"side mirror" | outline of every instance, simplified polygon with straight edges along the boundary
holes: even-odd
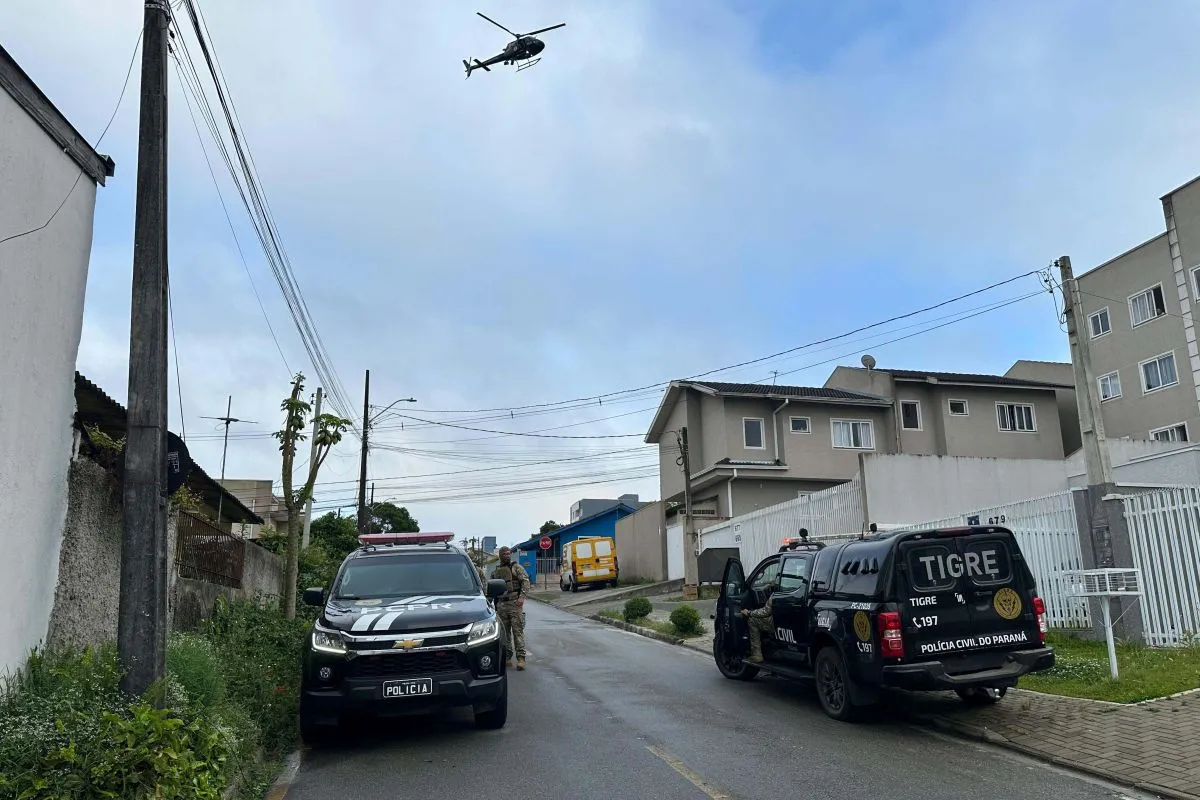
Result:
[[[508,590],[508,583],[500,579],[492,579],[487,582],[486,591],[486,596],[490,599],[498,599],[504,596]]]
[[[319,607],[325,605],[325,593],[323,588],[319,587],[306,588],[303,595],[303,601],[306,605]]]

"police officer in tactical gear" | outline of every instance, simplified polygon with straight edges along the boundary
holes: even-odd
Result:
[[[774,593],[778,588],[778,583],[770,583],[767,588],[768,595],[766,603],[762,608],[752,610],[742,609],[741,614],[747,618],[749,629],[751,654],[745,661],[752,664],[763,664],[763,659],[761,643],[763,632],[773,632],[772,606]]]
[[[507,665],[511,668],[514,651],[516,656],[516,669],[524,670],[526,653],[524,631],[525,618],[523,606],[531,585],[528,574],[520,564],[513,560],[510,548],[506,546],[499,549],[500,564],[493,570],[492,579],[506,580],[510,589],[497,603],[497,613],[506,630],[505,644]],[[507,632],[511,632],[512,642],[510,646]]]

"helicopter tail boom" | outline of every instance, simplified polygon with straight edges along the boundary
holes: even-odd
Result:
[[[478,59],[473,59],[474,65],[470,64],[468,60],[464,59],[462,62],[466,70],[466,76],[469,77],[473,70],[481,68],[486,71],[491,71],[489,67]]]

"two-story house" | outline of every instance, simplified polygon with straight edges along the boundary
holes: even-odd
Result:
[[[1166,231],[1077,277],[1085,319],[1079,334],[1089,339],[1093,371],[1107,437],[1155,438],[1164,441],[1189,441],[1200,432],[1200,360],[1194,323],[1194,306],[1200,299],[1200,177],[1161,198]]]
[[[1057,392],[1073,390],[1072,385],[994,375],[901,370],[885,370],[838,366],[824,384],[829,388],[849,389],[887,398],[891,411],[885,418],[879,452],[974,457],[1060,459],[1065,455]]]
[[[667,504],[682,502],[684,487],[679,445],[679,431],[687,427],[693,506],[698,517],[729,518],[851,480],[859,471],[859,454],[872,452],[963,456],[1052,459],[1064,456],[1056,392],[1069,386],[1006,377],[838,367],[822,388],[680,380],[670,383],[644,441],[659,447],[661,496]]]

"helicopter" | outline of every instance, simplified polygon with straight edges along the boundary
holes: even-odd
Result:
[[[515,40],[506,45],[502,53],[481,62],[479,59],[463,60],[467,79],[474,70],[479,69],[490,72],[490,66],[499,63],[507,65],[523,62],[517,65],[517,72],[531,67],[541,60],[538,56],[544,49],[545,44],[534,36],[559,28],[564,27],[566,22],[524,34],[517,34],[478,11],[479,16],[513,36]]]

